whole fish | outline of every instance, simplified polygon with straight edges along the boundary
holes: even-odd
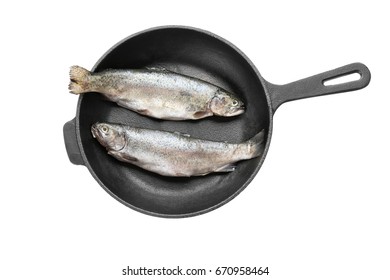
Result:
[[[244,103],[237,97],[221,88],[207,82],[194,78],[169,71],[163,68],[152,68],[133,70],[117,70],[111,69],[96,73],[91,72],[79,66],[72,66],[70,70],[70,80],[69,89],[71,93],[78,94],[89,92],[98,92],[104,95],[105,97],[121,106],[139,113],[140,114],[160,119],[173,120],[199,119],[214,115],[228,117],[238,115],[244,113]]]
[[[230,172],[235,170],[234,162],[245,160],[260,156],[264,150],[264,129],[249,140],[239,144],[231,144],[223,142],[217,142],[193,138],[186,134],[139,128],[115,124],[103,123],[96,123],[92,125],[91,130],[93,137],[97,139],[101,145],[105,147],[110,155],[121,161],[130,163],[138,166],[144,169],[166,176],[184,177],[195,176],[202,176],[214,172]]]

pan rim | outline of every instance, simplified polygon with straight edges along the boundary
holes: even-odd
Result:
[[[218,40],[226,44],[241,56],[250,66],[256,74],[263,88],[267,103],[269,118],[269,124],[265,148],[260,160],[253,172],[237,190],[227,198],[214,205],[198,211],[178,214],[170,214],[151,211],[135,206],[125,201],[110,190],[99,178],[90,164],[83,147],[80,130],[80,114],[83,95],[80,95],[77,105],[76,118],[75,127],[76,125],[76,138],[84,164],[94,178],[103,189],[114,198],[121,203],[130,208],[141,213],[156,217],[165,218],[185,218],[198,216],[214,210],[226,204],[239,195],[252,181],[259,171],[264,161],[268,151],[272,134],[273,122],[273,114],[271,102],[266,82],[250,59],[236,46],[227,40],[209,31],[189,26],[179,25],[164,25],[146,29],[135,33],[121,40],[106,51],[98,60],[92,68],[91,71],[95,71],[99,65],[112,51],[125,42],[140,35],[150,32],[167,29],[181,29],[194,31],[205,34]]]

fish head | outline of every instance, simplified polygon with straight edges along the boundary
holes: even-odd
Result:
[[[119,151],[123,149],[126,145],[126,139],[124,131],[122,127],[118,125],[105,123],[96,123],[91,126],[91,130],[92,136],[98,140],[100,144],[108,150]]]
[[[244,113],[245,109],[244,103],[237,97],[234,95],[226,91],[222,90],[218,90],[217,92],[212,99],[210,104],[210,108],[214,115],[223,116],[227,117],[239,115],[243,113]]]

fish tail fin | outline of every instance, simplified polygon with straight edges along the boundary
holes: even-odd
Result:
[[[75,94],[79,94],[84,93],[89,91],[89,78],[91,74],[91,72],[82,67],[78,66],[72,66],[71,65],[69,74],[71,83],[70,81],[68,88],[71,93]]]
[[[246,142],[249,146],[249,154],[251,157],[251,158],[260,156],[264,152],[265,146],[265,130],[263,129],[253,137]]]

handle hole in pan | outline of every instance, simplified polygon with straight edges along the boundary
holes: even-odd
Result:
[[[327,79],[324,80],[323,83],[324,86],[330,86],[342,84],[351,82],[359,80],[362,76],[360,73],[356,72],[352,73],[351,73],[336,77]]]

